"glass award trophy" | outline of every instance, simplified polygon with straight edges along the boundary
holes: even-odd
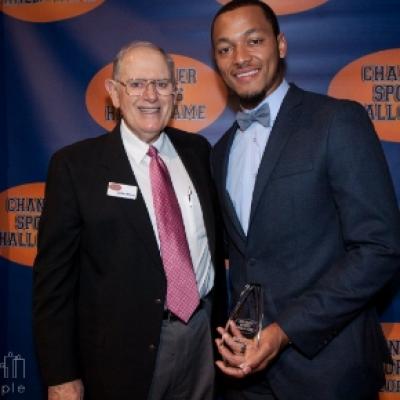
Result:
[[[244,337],[251,339],[256,338],[259,340],[262,328],[263,318],[263,292],[260,284],[247,283],[241,293],[238,301],[230,314],[226,329],[228,329],[228,325],[230,320],[234,321],[236,325]]]

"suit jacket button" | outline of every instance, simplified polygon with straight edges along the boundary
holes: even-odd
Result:
[[[156,350],[156,346],[154,344],[150,344],[149,346],[149,350],[151,351],[155,351]]]
[[[248,261],[248,265],[251,266],[255,266],[256,264],[256,259],[251,259]]]
[[[162,302],[160,298],[158,298],[153,301],[157,304],[161,304],[161,302]]]

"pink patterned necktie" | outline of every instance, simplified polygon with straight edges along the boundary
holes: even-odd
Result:
[[[182,217],[179,205],[167,167],[160,157],[156,148],[150,146],[147,154],[151,157],[150,166],[149,170],[152,190],[154,208],[159,236],[161,256],[167,280],[167,292],[166,307],[174,314],[186,323],[199,305],[199,295]]]

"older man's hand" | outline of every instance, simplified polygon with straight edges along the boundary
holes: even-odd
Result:
[[[81,380],[73,380],[75,381],[68,382],[58,385],[53,386],[49,386],[48,391],[48,400],[83,400],[84,396],[84,388]]]

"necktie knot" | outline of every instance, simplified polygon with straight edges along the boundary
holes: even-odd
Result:
[[[149,146],[149,148],[147,154],[148,156],[152,158],[157,157],[158,151],[154,146]]]
[[[269,104],[265,103],[255,111],[247,112],[239,111],[236,116],[237,122],[241,131],[245,131],[253,122],[258,122],[265,127],[270,127],[270,111]]]

